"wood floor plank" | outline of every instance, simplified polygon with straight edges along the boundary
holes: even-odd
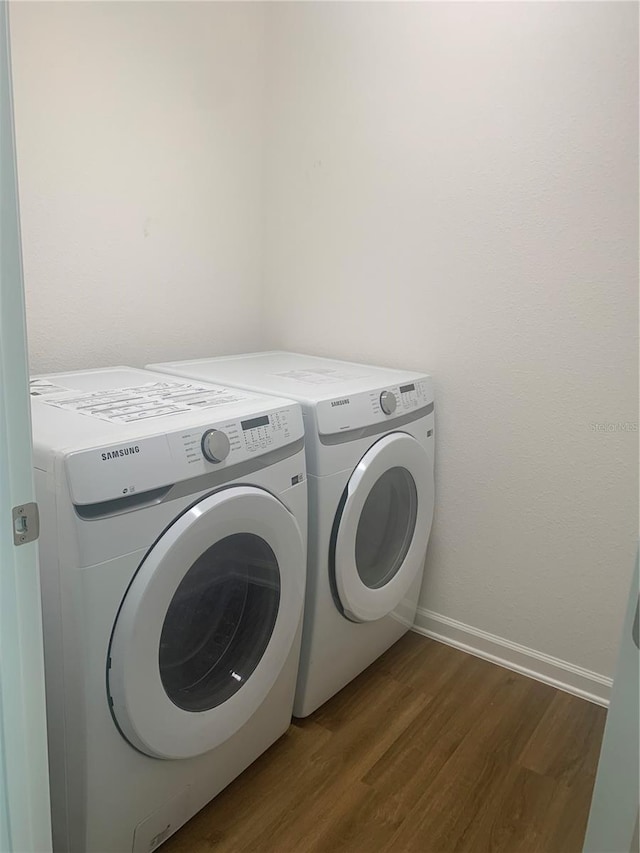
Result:
[[[437,696],[456,671],[468,660],[469,656],[463,652],[417,634],[410,632],[374,664],[375,669],[415,690],[426,693],[431,696]]]
[[[385,694],[391,690],[395,696],[412,696],[416,693],[401,679],[396,678],[382,666],[372,666],[362,673],[344,689],[322,706],[309,718],[316,724],[333,732],[339,732],[352,725],[354,719],[363,712],[367,713],[385,703]],[[432,693],[420,691],[421,702],[426,705],[432,699]]]
[[[579,853],[583,838],[605,715],[603,709],[512,672],[414,634],[409,634],[358,678],[307,719],[294,722],[285,736],[163,846],[163,853],[385,853]]]
[[[428,713],[415,720],[410,729],[386,752],[365,777],[364,781],[379,788],[399,792],[408,786],[414,794],[430,782],[449,759],[487,708],[491,708],[497,691],[509,678],[508,671],[466,655],[462,667],[456,670],[450,683],[444,685],[439,695],[430,704]],[[419,780],[423,785],[414,784]]]
[[[554,689],[503,669],[502,677],[470,721],[465,736],[449,758],[422,791],[411,813],[389,845],[389,849],[449,851],[470,849],[468,837],[499,789],[506,774],[528,740],[553,698]]]
[[[605,709],[582,700],[565,692],[556,691],[553,701],[532,736],[519,759],[521,766],[569,784],[584,772],[585,762],[593,763],[594,749],[601,741],[606,715]]]
[[[558,784],[553,780],[513,764],[505,772],[483,791],[483,801],[476,813],[473,821],[461,838],[456,840],[455,849],[491,853],[552,853],[546,849],[545,826],[549,809],[557,795]]]
[[[317,836],[314,844],[307,853],[325,853],[329,851],[373,851],[382,850],[389,841],[393,838],[401,824],[403,819],[393,803],[387,808],[388,802],[375,796],[375,789],[359,781],[350,790],[351,795],[331,816],[331,820],[324,825],[322,833]]]
[[[587,767],[584,777],[576,777],[569,786],[563,783],[557,785],[555,796],[546,813],[541,829],[540,853],[582,853],[595,778],[596,765]]]
[[[344,720],[341,728],[333,733],[331,740],[311,756],[315,761],[321,756],[330,761],[322,778],[318,778],[312,795],[315,817],[314,823],[302,822],[294,814],[285,827],[282,823],[277,827],[267,826],[265,835],[274,842],[274,849],[295,850],[308,850],[323,849],[321,840],[341,816],[350,815],[364,796],[368,796],[368,791],[361,786],[361,779],[376,761],[402,734],[412,721],[423,714],[431,701],[425,694],[414,692],[403,685],[385,678],[380,682],[378,678],[367,680],[366,687],[376,686],[376,692],[365,691],[362,684],[361,702],[356,705],[357,713]]]

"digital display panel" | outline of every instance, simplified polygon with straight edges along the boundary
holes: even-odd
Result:
[[[415,389],[415,383],[414,385],[413,383],[408,385],[400,386],[400,393],[402,394],[416,390]]]
[[[244,421],[241,421],[241,426],[244,431],[259,427],[263,426],[267,426],[269,423],[269,416],[263,416]]]

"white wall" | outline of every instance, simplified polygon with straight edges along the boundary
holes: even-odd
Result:
[[[268,23],[269,102],[266,288],[271,345],[433,372],[437,390],[437,509],[421,604],[430,611],[601,674],[611,676],[633,561],[637,531],[637,432],[594,432],[593,423],[637,422],[637,6],[611,3],[307,3],[271,5]]]
[[[260,345],[262,313],[262,196],[264,16],[259,5],[229,3],[46,3],[13,3],[11,9],[16,120],[28,326],[32,372],[123,363],[140,364],[156,360],[253,349]]]

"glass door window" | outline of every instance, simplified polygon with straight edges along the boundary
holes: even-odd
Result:
[[[370,589],[381,588],[393,578],[404,561],[413,537],[417,514],[417,492],[414,479],[405,468],[395,467],[386,471],[374,484],[364,504],[356,532],[355,553],[357,571],[363,583]]]
[[[261,538],[248,532],[229,536],[211,546],[200,556],[182,579],[169,606],[160,638],[159,665],[162,682],[168,696],[179,708],[194,712],[212,709],[229,699],[250,677],[264,654],[276,622],[280,596],[280,573],[273,549]]]

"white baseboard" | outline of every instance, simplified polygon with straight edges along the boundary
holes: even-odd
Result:
[[[548,684],[597,704],[607,707],[609,703],[612,679],[499,637],[423,608],[418,608],[413,629],[420,634]]]

